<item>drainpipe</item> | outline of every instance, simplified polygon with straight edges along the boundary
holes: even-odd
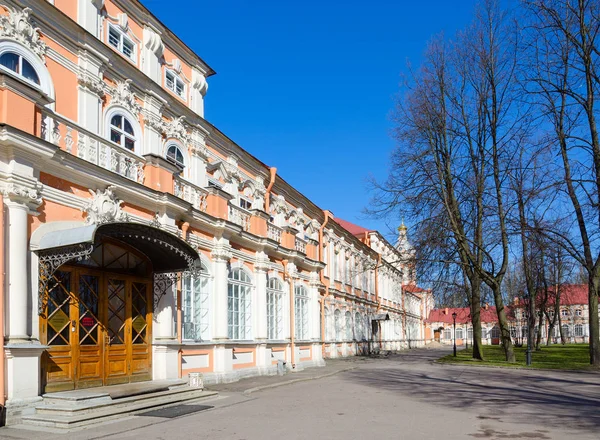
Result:
[[[269,213],[270,203],[270,196],[271,190],[275,182],[276,175],[277,171],[277,167],[270,167],[270,181],[265,194],[265,212]]]
[[[330,280],[325,281],[324,272],[322,269],[320,272],[320,278],[321,284],[325,285],[325,294],[321,300],[321,333],[322,341],[326,340],[325,339],[325,317],[324,313],[325,303],[325,299],[329,296]],[[324,263],[323,258],[323,233],[329,219],[333,217],[330,211],[324,210],[325,220],[319,229],[319,262]],[[322,343],[322,358],[325,354],[325,345],[326,344]]]
[[[5,221],[4,216],[4,211],[3,196],[0,192],[0,407],[0,411],[4,410],[6,400],[5,393],[5,362],[4,339],[4,292],[5,283],[4,244],[4,225]]]
[[[291,354],[291,363],[292,369],[295,369],[295,325],[294,302],[294,296],[293,283],[292,279],[289,274],[287,267],[288,267],[288,259],[283,259],[282,263],[284,270],[284,279],[288,281],[289,287],[290,309],[290,332]]]
[[[177,321],[177,341],[180,346],[178,350],[178,374],[179,378],[182,378],[182,350],[181,346],[182,342],[182,284],[180,278],[177,283],[176,305]],[[187,241],[188,235],[188,230],[190,226],[189,222],[184,222],[181,227],[182,235],[183,240]]]

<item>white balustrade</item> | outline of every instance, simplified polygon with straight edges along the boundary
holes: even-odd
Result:
[[[250,214],[246,211],[239,207],[230,204],[229,207],[229,218],[228,216],[229,221],[241,226],[246,231],[250,231]]]
[[[297,237],[295,239],[295,249],[300,252],[306,254],[306,241],[303,240]]]
[[[87,161],[139,183],[143,183],[145,160],[132,152],[79,126],[75,123],[57,114],[46,108],[42,108],[41,138],[52,143],[67,152]]]
[[[205,212],[207,207],[207,191],[189,182],[178,176],[175,176],[174,185],[174,195],[192,204],[193,207],[201,211]]]
[[[267,232],[268,238],[275,241],[279,243],[281,242],[282,229],[271,223],[267,223]]]

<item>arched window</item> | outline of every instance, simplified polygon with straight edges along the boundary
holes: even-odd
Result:
[[[40,86],[41,84],[40,78],[32,64],[21,55],[14,52],[4,52],[0,57],[0,65],[28,81]]]
[[[334,310],[334,329],[335,333],[334,337],[336,342],[340,341],[342,336],[341,333],[341,329],[342,325],[341,320],[341,313],[339,309]]]
[[[325,340],[329,342],[332,338],[331,325],[332,325],[331,321],[332,317],[329,308],[325,307],[324,310],[325,318]]]
[[[452,338],[452,330],[450,328],[446,328],[444,329],[443,338],[447,340],[451,340]]]
[[[282,282],[278,278],[272,277],[268,279],[267,292],[267,312],[268,334],[268,339],[283,339],[283,295],[284,295]]]
[[[137,141],[135,132],[131,122],[125,115],[118,113],[112,116],[110,120],[110,140],[115,143],[131,151],[135,151]]]
[[[361,318],[360,313],[356,312],[355,315],[355,329],[356,339],[360,341],[364,338],[363,329],[363,323]]]
[[[183,169],[185,166],[185,162],[184,155],[182,151],[179,146],[175,144],[172,144],[167,147],[166,158],[173,163],[177,165]]]
[[[566,338],[567,338],[571,337],[570,328],[570,326],[566,324],[564,324],[560,327],[562,327],[563,336]]]
[[[200,274],[193,277],[190,275],[184,276],[182,280],[182,304],[183,314],[182,331],[183,339],[188,340],[205,341],[210,339],[209,331],[210,301],[210,276],[208,270],[203,263],[200,268]]]
[[[294,290],[295,320],[295,338],[302,340],[308,339],[309,335],[309,327],[308,310],[309,302],[308,291],[304,285],[296,285]]]
[[[349,310],[345,314],[346,337],[347,338],[345,339],[349,341],[352,340],[354,335],[353,334],[352,316]]]
[[[230,271],[228,282],[228,337],[231,339],[251,339],[251,292],[252,286],[250,277],[242,268],[237,268]]]

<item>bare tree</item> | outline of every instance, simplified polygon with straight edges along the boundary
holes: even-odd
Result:
[[[596,0],[528,0],[524,3],[530,15],[530,25],[532,48],[529,83],[531,92],[537,99],[541,114],[548,125],[549,141],[554,145],[563,169],[562,182],[567,201],[557,209],[571,207],[564,215],[564,219],[575,218],[571,229],[578,232],[578,239],[558,231],[547,231],[587,272],[588,284],[590,363],[600,368],[600,334],[598,314],[598,297],[600,289],[600,211],[599,207],[600,181],[600,138],[597,125],[598,112],[595,99],[598,94],[600,83],[598,64],[600,60],[600,2]]]

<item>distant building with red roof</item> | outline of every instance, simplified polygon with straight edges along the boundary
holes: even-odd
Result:
[[[545,343],[550,325],[550,321],[555,320],[551,336],[551,342],[560,342],[560,335],[561,329],[566,342],[587,342],[589,331],[588,284],[564,284],[559,287],[560,297],[559,315],[554,319],[554,307],[557,297],[555,288],[548,289],[547,298],[544,292],[539,293],[537,300],[537,318],[539,322],[539,307],[546,298],[546,305],[542,320],[542,342]],[[426,339],[434,340],[451,345],[454,337],[454,318],[452,314],[456,313],[456,338],[457,344],[470,343],[472,339],[472,324],[470,308],[448,308],[432,309],[425,321],[426,331]],[[527,336],[526,303],[521,299],[517,299],[511,304],[504,307],[511,327],[511,334],[515,343],[526,343]],[[480,316],[482,324],[483,344],[500,344],[500,335],[496,307],[487,305],[481,308]],[[538,332],[539,324],[535,327]]]

